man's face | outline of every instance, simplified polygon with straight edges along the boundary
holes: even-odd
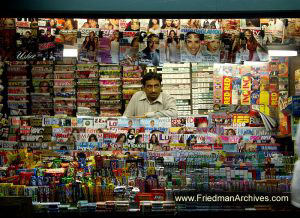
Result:
[[[194,34],[190,34],[186,40],[186,43],[187,49],[192,55],[196,55],[198,52],[200,48],[200,37],[197,36],[199,35]]]
[[[213,53],[217,52],[220,46],[220,41],[218,40],[212,40],[214,41],[209,41],[207,45],[208,50],[212,52]]]
[[[149,39],[149,47],[152,52],[156,50],[157,49],[159,44],[159,40],[158,37],[154,37],[156,36],[152,37]]]
[[[146,82],[144,89],[145,92],[148,99],[148,100],[152,101],[156,100],[159,96],[161,91],[161,85],[159,81],[160,80],[152,79],[147,81]]]

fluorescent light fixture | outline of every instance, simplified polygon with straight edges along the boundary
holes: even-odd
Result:
[[[78,51],[77,49],[64,49],[63,52],[63,57],[77,57]]]
[[[264,62],[252,61],[244,61],[244,65],[249,66],[257,65],[261,65],[268,64],[268,62]]]
[[[270,56],[278,56],[276,57],[281,56],[295,56],[299,55],[297,53],[297,51],[293,50],[268,50],[269,57]]]

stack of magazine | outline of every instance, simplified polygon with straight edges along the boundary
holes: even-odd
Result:
[[[270,131],[277,127],[278,126],[278,122],[273,118],[267,115],[266,114],[259,111],[258,112],[260,115],[263,121],[265,128],[269,131]]]

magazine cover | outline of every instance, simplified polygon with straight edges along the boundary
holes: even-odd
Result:
[[[260,27],[261,27],[260,20],[259,18],[254,18],[252,19],[240,19],[240,25],[241,29],[256,29]]]
[[[204,62],[215,63],[215,62],[219,63],[220,61],[220,56],[221,34],[221,30],[211,31],[207,30],[206,32],[212,33],[213,32],[215,33],[213,34],[204,34],[204,42],[203,42],[201,50],[202,50],[203,60]]]
[[[279,73],[278,71],[278,77],[283,78],[287,78],[288,76],[288,61],[287,63],[285,58],[284,60],[280,60],[282,61],[278,64]]]
[[[35,60],[37,56],[38,48],[38,38],[37,31],[33,30],[35,29],[29,28],[17,27],[16,30],[16,39],[17,47],[16,56],[16,60]]]
[[[108,134],[98,133],[97,134],[91,133],[79,133],[78,142],[101,142],[101,143],[103,142],[103,138],[108,136],[106,135]]]
[[[248,29],[242,29],[241,27],[241,33],[239,42],[238,44],[237,42],[233,48],[236,52],[235,59],[235,63],[239,63],[242,61],[268,61],[269,59],[267,49],[262,45],[262,41],[261,32],[260,28],[256,28],[251,29],[247,28]]]
[[[179,62],[181,61],[180,50],[180,30],[178,29],[173,29],[169,30],[164,30],[162,34],[163,34],[163,39],[160,40],[160,62],[163,63],[174,63]]]
[[[157,118],[146,118],[144,119],[140,119],[140,124],[142,127],[149,128],[158,128],[159,126],[159,119]]]
[[[116,126],[121,127],[136,128],[140,127],[141,126],[140,122],[140,119],[136,119],[124,118],[118,118],[118,125]],[[142,125],[142,126],[147,127],[149,126],[146,126]],[[158,124],[157,125],[158,127]]]
[[[140,31],[142,31],[152,34],[150,33],[155,34],[159,34],[161,31],[161,26],[162,20],[160,19],[155,18],[151,19],[140,19]],[[179,19],[178,20],[180,23]]]
[[[80,32],[80,36],[78,39],[78,62],[81,63],[87,63],[91,62],[91,63],[95,62],[97,50],[101,49],[100,48],[99,37],[99,33],[100,29],[98,28],[80,28],[79,31]]]
[[[98,19],[99,28],[102,30],[119,30],[119,19]]]
[[[119,22],[119,30],[120,32],[131,31],[136,31],[136,32],[140,31],[140,24],[139,19],[120,19]]]
[[[275,44],[282,44],[283,40],[285,27],[284,24],[283,19],[277,18],[272,18],[268,19],[262,18],[261,20],[260,18],[261,28],[264,32],[263,43],[264,45]]]
[[[77,47],[77,28],[75,29],[76,28],[71,29],[67,29],[63,28],[64,29],[59,30],[59,34],[57,35],[56,36],[55,41],[57,44],[61,44],[64,45],[64,48],[69,49],[76,49]]]
[[[50,27],[44,26],[43,27],[39,27],[38,44],[37,60],[45,60],[43,59],[50,60],[55,60],[54,52],[56,47],[55,40],[55,33],[56,29]]]
[[[270,87],[269,80],[270,80],[269,73],[267,72],[265,73],[261,73],[260,80],[260,91],[269,91]]]
[[[254,90],[256,91],[252,91],[251,94],[251,104],[253,105],[257,105],[261,103],[259,103],[260,95],[260,91],[258,90]]]
[[[203,58],[201,50],[201,44],[204,39],[204,35],[202,29],[201,31],[200,26],[198,29],[198,24],[196,24],[192,25],[192,29],[188,24],[182,24],[181,29],[180,41],[180,45],[181,61],[184,62],[199,62],[203,61]],[[198,20],[199,22],[200,24],[200,20]],[[187,27],[185,28],[182,27]]]
[[[98,19],[94,19],[91,18],[87,19],[74,19],[76,23],[77,22],[78,29],[83,28],[98,28],[100,27],[98,21]]]
[[[258,105],[253,104],[252,106],[251,104],[250,115],[250,121],[249,126],[254,127],[263,127],[264,125],[263,121],[259,113],[260,109],[260,106]]]
[[[117,30],[101,30],[101,33],[98,44],[96,46],[97,50],[96,53],[96,60],[101,63],[118,64],[119,62],[119,31]]]
[[[186,118],[172,118],[171,121],[171,127],[182,127],[186,126]]]
[[[236,49],[234,50],[235,44],[239,43],[240,27],[240,19],[222,19],[221,22],[221,28],[223,32],[222,37],[222,44],[220,54],[220,61],[223,63],[234,63],[236,58]]]
[[[16,39],[16,22],[14,18],[1,18],[0,21],[0,34],[1,38],[0,49],[0,55],[2,59],[2,60],[7,61],[11,60],[15,60],[16,54],[16,46],[17,48]]]
[[[140,36],[139,53],[139,65],[152,66],[159,66],[160,64],[160,40],[161,42],[159,35],[155,34],[148,34],[145,32],[140,32]]]
[[[123,65],[127,66],[128,65],[138,65],[138,61],[139,43],[139,32],[125,32],[121,33],[119,44],[120,48],[119,54],[120,56],[120,64]]]
[[[287,44],[298,44],[300,41],[300,19],[298,18],[288,18],[288,26],[285,28],[284,33],[284,43]]]

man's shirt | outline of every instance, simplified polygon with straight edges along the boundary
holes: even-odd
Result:
[[[133,116],[141,116],[145,114],[149,117],[177,117],[178,113],[177,114],[176,102],[175,98],[163,92],[161,92],[159,96],[156,100],[151,103],[150,102],[147,98],[146,93],[143,91],[137,91],[132,97],[124,113],[124,116],[128,117]]]

